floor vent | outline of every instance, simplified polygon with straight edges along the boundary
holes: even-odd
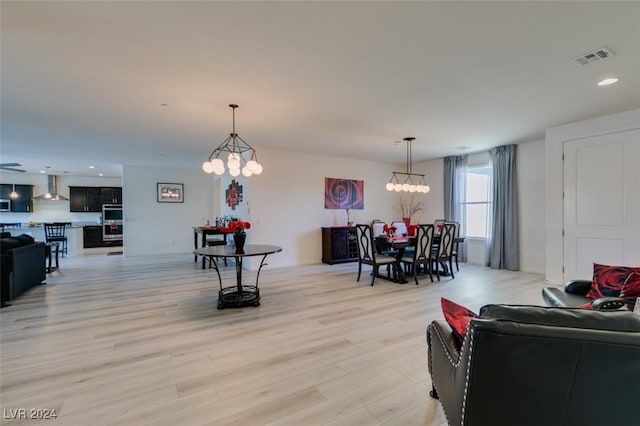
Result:
[[[589,52],[574,58],[576,62],[582,65],[587,65],[591,63],[598,62],[606,59],[614,55],[613,51],[606,47],[605,47]]]

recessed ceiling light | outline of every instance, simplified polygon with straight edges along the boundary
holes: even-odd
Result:
[[[608,85],[613,84],[619,81],[619,78],[615,78],[615,77],[613,78],[607,78],[602,80],[597,83],[600,86],[604,86]]]
[[[90,169],[94,169],[96,167],[92,165],[89,166]]]
[[[104,174],[103,173],[99,173],[98,176],[104,176]]]
[[[45,170],[40,170],[40,173],[43,174],[45,173]]]

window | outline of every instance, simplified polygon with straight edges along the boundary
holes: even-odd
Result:
[[[487,238],[487,223],[489,215],[490,197],[490,177],[491,173],[489,165],[476,166],[468,167],[466,174],[466,201],[462,203],[462,211],[464,212],[466,237],[474,238]]]

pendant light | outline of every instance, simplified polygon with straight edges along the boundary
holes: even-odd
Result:
[[[232,177],[237,177],[241,172],[245,178],[262,173],[263,168],[257,161],[257,156],[254,148],[253,148],[241,138],[238,135],[235,131],[235,110],[239,106],[235,104],[229,104],[233,112],[233,129],[229,137],[222,142],[219,146],[215,148],[208,158],[208,160],[203,163],[202,168],[204,172],[211,174],[221,175],[225,173],[224,159],[226,159],[229,173]],[[244,157],[246,153],[248,160]]]
[[[414,192],[427,193],[430,191],[430,187],[426,184],[424,179],[425,175],[423,174],[416,174],[412,173],[412,153],[411,148],[412,142],[416,139],[413,137],[406,137],[403,139],[406,143],[407,149],[407,155],[406,172],[393,172],[392,177],[386,185],[385,188],[389,191],[416,193]]]

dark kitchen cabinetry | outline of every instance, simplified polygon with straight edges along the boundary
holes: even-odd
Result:
[[[353,262],[358,260],[357,241],[355,227],[322,227],[322,262],[330,264],[349,262]]]
[[[101,187],[101,198],[103,204],[122,204],[122,188],[118,187]]]
[[[15,190],[18,195],[18,198],[11,199],[10,195],[13,190],[14,186],[13,184],[0,184],[0,199],[10,199],[11,201],[11,212],[33,212],[33,185],[29,185],[15,184]]]
[[[101,192],[101,187],[80,187],[70,186],[70,212],[101,212],[102,207]]]
[[[122,188],[118,187],[88,187],[70,186],[70,212],[91,212],[102,213],[102,204],[122,204]]]
[[[83,226],[83,248],[107,247],[112,246],[122,246],[122,240],[112,241],[103,241],[102,227],[103,226],[99,225],[94,226]]]

